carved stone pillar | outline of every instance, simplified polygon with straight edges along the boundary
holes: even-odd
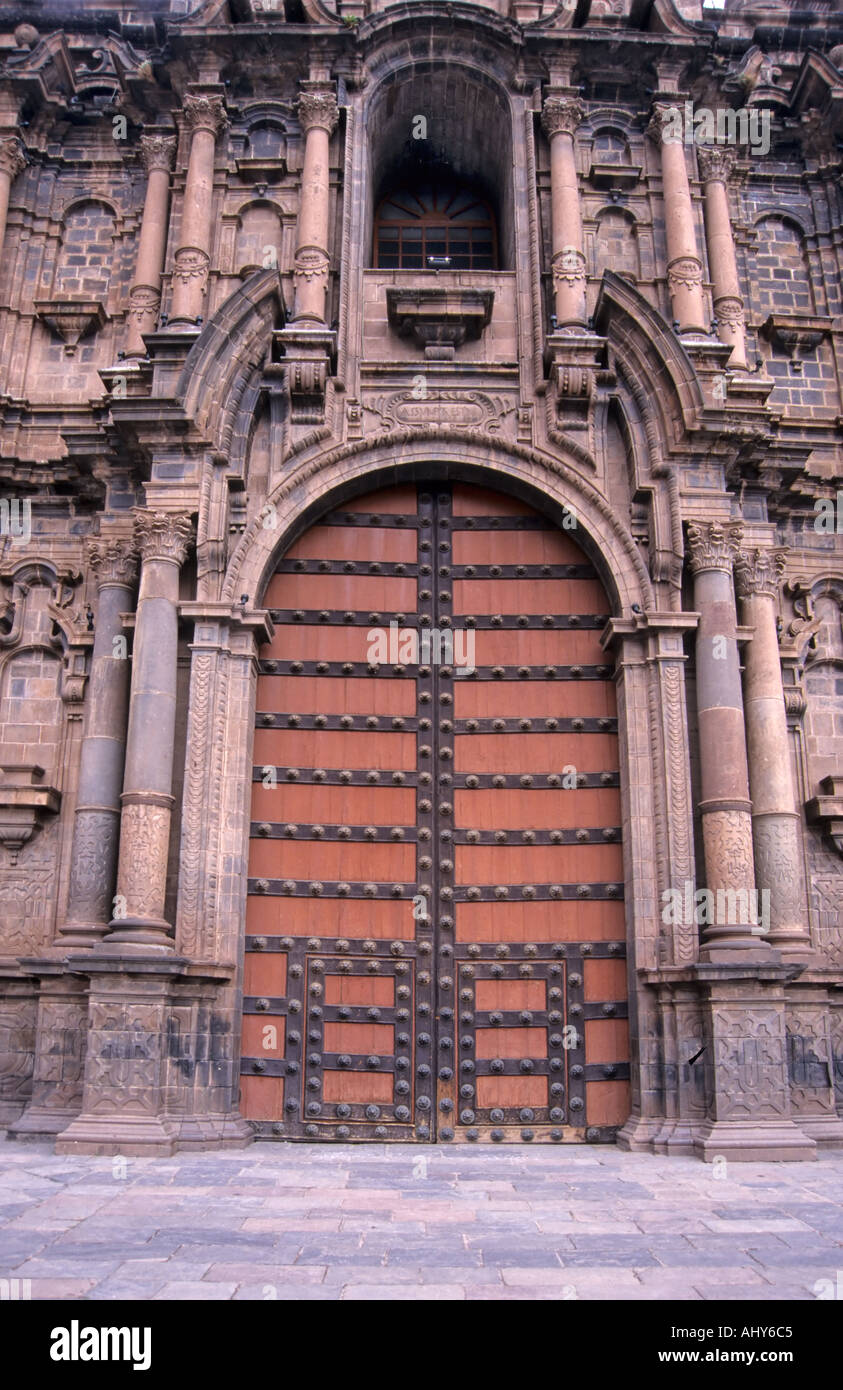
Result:
[[[585,113],[582,103],[572,98],[550,97],[543,103],[542,126],[550,142],[551,167],[552,267],[556,319],[558,329],[570,325],[584,326],[586,322],[586,274],[574,137]]]
[[[81,749],[79,789],[71,854],[69,897],[66,918],[56,944],[65,948],[93,946],[106,933],[111,916],[118,854],[121,787],[123,783],[130,663],[119,642],[125,642],[121,615],[132,610],[137,568],[136,552],[131,540],[117,539],[90,540],[87,547],[88,561],[95,574],[99,597],[87,703],[87,722]]]
[[[702,264],[698,254],[691,197],[682,138],[674,134],[676,108],[661,104],[656,106],[647,133],[660,145],[668,264],[667,275],[673,317],[681,334],[708,333],[702,286]]]
[[[130,950],[148,954],[172,951],[172,927],[163,919],[171,813],[176,704],[179,574],[193,532],[188,516],[135,509],[135,536],[143,560],[137,612],[121,822],[117,893],[118,907],[102,945],[125,956]]]
[[[739,523],[689,523],[688,528],[689,559],[694,576],[694,602],[700,616],[696,642],[696,675],[701,787],[701,810],[707,886],[715,898],[712,923],[705,925],[703,959],[728,959],[736,949],[770,951],[753,919],[754,882],[751,809],[732,570],[744,531]]]
[[[338,122],[338,109],[333,91],[305,84],[305,89],[299,97],[298,112],[305,140],[294,271],[295,297],[293,322],[309,321],[324,326],[329,273],[328,239],[330,202],[329,185],[330,162],[329,158],[330,138]]]
[[[745,657],[745,700],[756,880],[759,889],[768,889],[770,897],[770,944],[789,956],[807,957],[811,953],[801,843],[801,818],[796,810],[776,622],[779,583],[785,566],[785,550],[755,549],[739,554],[734,571],[745,624],[754,630]]]
[[[146,356],[143,334],[155,331],[160,307],[161,283],[167,241],[170,186],[170,177],[176,146],[176,139],[156,133],[140,137],[141,154],[148,176],[133,285],[130,291],[126,358]]]
[[[191,134],[191,140],[186,183],[183,199],[179,246],[175,254],[172,276],[173,290],[169,326],[193,326],[201,313],[208,276],[212,235],[213,183],[216,138],[227,122],[221,96],[202,93],[185,96],[184,104],[184,121]]]
[[[698,162],[705,189],[705,223],[709,265],[714,291],[714,307],[720,341],[732,346],[729,368],[747,371],[744,304],[741,295],[729,209],[727,187],[735,160],[734,151],[724,147],[698,148]]]
[[[3,248],[10,195],[13,182],[26,166],[27,158],[21,141],[15,136],[0,137],[0,251]]]

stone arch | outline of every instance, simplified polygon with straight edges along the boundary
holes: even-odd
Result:
[[[434,476],[453,477],[513,493],[560,521],[566,508],[577,515],[577,539],[596,566],[617,613],[629,614],[634,603],[645,609],[652,605],[652,590],[647,570],[631,536],[601,494],[568,462],[510,442],[481,439],[471,432],[432,427],[422,431],[395,431],[291,463],[291,470],[269,495],[262,513],[249,525],[230,561],[222,592],[224,600],[248,593],[253,604],[261,599],[279,549],[306,528],[329,505],[337,505],[341,498],[412,477],[424,467]]]

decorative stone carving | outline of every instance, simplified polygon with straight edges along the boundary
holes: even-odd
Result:
[[[172,168],[174,163],[177,141],[175,137],[152,134],[140,136],[139,148],[142,161],[148,173],[155,169],[169,172]]]
[[[709,811],[703,818],[703,834],[708,883],[708,887],[715,892],[719,889],[744,888],[754,883],[754,861],[750,818],[743,811]],[[742,922],[738,925],[753,925]]]
[[[332,134],[338,123],[339,113],[335,96],[332,91],[305,91],[299,97],[297,110],[302,130],[306,133],[314,128],[320,128]]]
[[[715,314],[719,322],[734,328],[744,329],[746,323],[744,308],[741,300],[733,296],[725,296],[714,300]]]
[[[736,156],[734,150],[726,146],[698,146],[697,153],[700,175],[704,183],[716,180],[727,184],[735,168]]]
[[[582,102],[574,98],[549,97],[544,102],[541,119],[543,130],[549,139],[560,132],[573,136],[585,117],[586,111]]]
[[[702,266],[700,261],[694,257],[684,256],[671,261],[667,269],[667,277],[669,289],[673,294],[678,288],[691,289],[700,289],[702,285]]]
[[[694,575],[712,569],[730,572],[739,553],[744,531],[741,523],[698,523],[692,522],[687,525],[688,555],[691,568]]]
[[[34,306],[37,316],[65,343],[67,356],[73,355],[80,340],[89,334],[100,330],[107,321],[107,313],[102,302],[94,299],[55,298],[34,300]]]
[[[187,554],[193,535],[193,524],[189,517],[175,513],[152,511],[136,508],[132,510],[135,520],[135,539],[143,560],[167,560],[181,566]]]
[[[72,905],[72,920],[87,922],[107,922],[111,916],[114,863],[116,863],[119,837],[119,816],[115,810],[80,808],[75,817],[70,880],[69,901]]]
[[[330,265],[330,260],[327,253],[317,248],[307,247],[299,250],[296,254],[294,262],[293,276],[295,282],[302,281],[309,283],[316,281],[322,282],[323,287],[327,287]]]
[[[89,540],[86,544],[86,554],[88,562],[95,575],[98,590],[110,585],[124,587],[132,587],[136,581],[138,564],[137,549],[131,540],[119,538]]]
[[[742,551],[736,557],[734,571],[738,594],[743,598],[757,593],[777,600],[780,582],[786,566],[787,552],[784,548],[772,549],[755,548],[749,551]]]
[[[170,823],[170,806],[162,804],[165,800],[172,805],[172,798],[138,799],[143,793],[133,793],[130,801],[124,796],[123,801],[118,879],[119,892],[126,898],[128,916],[160,921],[163,917],[164,903],[164,884],[166,872]]]
[[[200,130],[208,131],[216,138],[227,124],[227,120],[223,101],[221,97],[208,94],[189,94],[184,98],[183,107],[185,123],[192,132]]]
[[[172,275],[173,280],[179,282],[185,287],[194,281],[198,281],[203,289],[206,282],[210,261],[209,255],[198,248],[192,247],[181,247],[176,253],[173,266]]]
[[[843,776],[830,775],[821,779],[819,786],[821,795],[813,797],[806,805],[806,812],[809,822],[821,826],[830,839],[838,853],[843,856]]]
[[[43,785],[44,768],[32,764],[20,765],[6,764],[0,771],[0,843],[9,852],[12,865],[16,864],[21,850],[47,816],[56,814],[60,808],[61,794],[54,787]]]
[[[13,181],[21,173],[28,163],[28,156],[22,143],[16,135],[0,139],[0,171],[8,175],[9,179]]]
[[[586,261],[583,253],[573,248],[570,248],[557,254],[552,258],[551,267],[554,285],[558,286],[562,284],[572,285],[586,280]]]
[[[131,290],[129,300],[128,317],[141,331],[153,328],[157,320],[160,308],[161,297],[159,292],[148,286],[138,285]]]
[[[418,346],[424,349],[426,356],[449,356],[466,341],[479,339],[491,320],[494,291],[456,289],[386,289],[388,318],[392,328],[402,337],[411,336]]]

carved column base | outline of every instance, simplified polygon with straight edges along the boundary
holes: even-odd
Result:
[[[806,1136],[793,1121],[768,1121],[757,1123],[737,1122],[710,1122],[701,1128],[695,1136],[694,1151],[704,1162],[713,1162],[720,1157],[735,1162],[764,1162],[803,1161],[815,1159],[817,1155],[815,1142]]]
[[[64,960],[47,961],[40,959],[21,962],[26,969],[41,979],[36,1026],[32,1097],[22,1115],[10,1126],[9,1137],[19,1139],[49,1138],[61,1132],[81,1111],[87,1032],[87,982],[82,976],[67,974]]]
[[[158,1117],[150,1118],[128,1115],[116,1120],[82,1114],[60,1134],[55,1143],[55,1153],[60,1154],[84,1154],[98,1156],[110,1156],[169,1157],[177,1151],[174,1127]]]

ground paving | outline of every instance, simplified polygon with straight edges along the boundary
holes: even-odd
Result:
[[[623,1153],[610,1146],[503,1148],[259,1144],[241,1151],[177,1155],[169,1159],[57,1157],[48,1145],[0,1142],[0,1279],[29,1280],[32,1298],[174,1300],[576,1300],[809,1300],[843,1293],[843,1154],[825,1156],[813,1163],[704,1165],[696,1160]]]

